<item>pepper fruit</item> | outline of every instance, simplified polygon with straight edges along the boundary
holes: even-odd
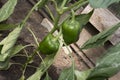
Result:
[[[78,41],[81,28],[82,28],[79,22],[74,19],[75,20],[71,19],[68,19],[70,20],[65,20],[67,21],[63,22],[62,26],[62,30],[63,38],[66,44],[68,45],[77,41]]]
[[[38,49],[41,53],[48,55],[56,53],[58,51],[60,43],[59,42],[57,38],[56,40],[56,37],[51,34],[48,34],[40,43]]]

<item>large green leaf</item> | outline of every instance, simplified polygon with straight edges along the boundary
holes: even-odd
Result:
[[[101,58],[97,63],[95,68],[93,70],[89,76],[87,80],[105,80],[103,79],[111,77],[120,71],[120,43],[115,46],[111,48],[106,52],[105,53],[106,55]],[[99,79],[100,78],[102,79]]]
[[[65,69],[62,71],[58,80],[75,80],[75,76],[74,69],[75,71],[74,65],[74,63],[72,66],[66,69]]]
[[[12,14],[17,3],[17,0],[8,0],[2,7],[0,10],[0,22],[4,21],[5,20]]]
[[[24,46],[20,45],[18,45],[14,47],[14,45],[20,33],[22,28],[19,26],[11,32],[7,37],[0,42],[0,70],[5,70],[9,68],[10,66],[10,58],[12,57],[23,49],[29,45]]]
[[[42,62],[36,72],[31,76],[26,80],[40,80],[42,76],[51,65],[52,65],[54,58],[55,55],[54,54],[47,56],[44,60],[44,62]]]
[[[86,25],[89,21],[89,20],[93,13],[93,11],[89,12],[88,14],[84,14],[76,15],[75,18],[81,25]]]
[[[14,28],[18,25],[10,24],[0,24],[0,30],[9,30]]]
[[[19,26],[15,28],[12,32],[8,33],[10,34],[0,42],[0,45],[3,45],[2,49],[0,53],[0,61],[4,61],[8,56],[10,54],[13,47],[16,42],[16,41],[19,36],[22,29],[22,28],[19,24]]]
[[[89,0],[89,2],[93,8],[106,8],[113,3],[118,2],[120,1],[120,0]]]
[[[81,71],[75,70],[75,72],[76,80],[86,80],[89,75],[91,72],[91,70],[83,71],[79,72]]]
[[[14,56],[14,55],[18,53],[23,49],[31,45],[21,46],[23,45],[18,45],[14,47],[13,47],[11,52],[10,53],[4,61],[0,61],[0,70],[6,70],[11,66],[10,62],[10,58]]]
[[[94,36],[87,41],[82,45],[82,49],[86,49],[100,46],[104,44],[108,39],[108,37],[114,33],[120,26],[120,23],[118,23],[118,24],[109,29],[106,30]]]

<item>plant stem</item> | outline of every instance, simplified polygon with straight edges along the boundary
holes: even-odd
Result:
[[[55,19],[52,12],[46,4],[45,6],[49,13],[51,18],[52,18],[53,21],[55,21]]]
[[[80,6],[82,6],[88,3],[88,1],[84,1],[83,3],[83,0],[81,1],[81,0],[75,3],[71,6],[66,9],[63,10],[63,13],[73,8],[78,5]],[[49,32],[49,34],[54,32],[56,30],[60,28],[61,27],[57,27],[60,26],[62,23],[59,25],[58,24],[61,14],[60,15],[58,11],[58,15],[56,19],[55,20],[54,28],[50,31],[52,32]],[[63,21],[64,22],[66,19]],[[80,4],[81,5],[79,5],[79,4]],[[68,15],[68,17],[69,17],[69,16]]]
[[[40,52],[36,51],[37,54],[41,60],[43,62],[44,66],[46,65],[42,57],[39,53]]]
[[[67,1],[68,0],[63,0],[61,7],[62,9],[64,7]]]
[[[36,9],[39,4],[42,3],[43,0],[38,1],[29,12],[23,21],[22,21],[22,26],[21,27],[23,27],[25,25],[26,22],[29,18],[33,11]],[[30,57],[28,57],[26,63],[23,65],[23,69],[25,69],[28,63],[33,59],[33,57],[35,56],[36,51],[34,51],[34,53]],[[41,4],[41,5],[43,5]],[[42,6],[41,6],[42,7]],[[37,43],[38,44],[38,43]]]
[[[24,51],[26,55],[26,57],[30,57],[29,56],[26,49],[24,49]]]
[[[62,34],[62,28],[60,26],[60,30],[58,34],[55,38],[55,41],[57,41],[60,37]]]
[[[37,50],[35,50],[31,55],[27,57],[27,61],[26,62],[23,66],[23,70],[25,70],[30,61],[33,60],[33,59],[35,55]],[[27,52],[24,53],[29,54]]]
[[[54,26],[53,29],[48,33],[50,34],[54,33],[55,29],[56,31],[58,27],[58,23],[61,15],[59,14],[58,14],[55,20]]]
[[[44,1],[45,3],[45,0],[39,0],[32,8],[29,12],[25,18],[22,22],[20,27],[24,27],[24,26],[26,22],[29,18],[33,11],[39,6],[39,8],[41,8],[43,4]],[[23,71],[22,75],[23,77],[27,66],[31,60],[32,60],[36,53],[36,51],[34,51],[32,55],[31,53],[31,56],[27,57],[27,61],[26,62],[23,66]],[[34,37],[35,37],[35,36],[34,35]],[[37,40],[36,41],[37,43]],[[38,46],[38,43],[37,44]]]
[[[54,0],[51,1],[54,3],[56,11],[58,8],[57,6],[58,6],[56,1]]]
[[[72,53],[69,48],[69,47],[65,42],[63,39],[61,40],[67,49],[68,50],[71,61],[73,61],[73,58]]]
[[[39,44],[37,37],[36,37],[34,32],[28,27],[28,29],[32,35],[37,46],[38,48]]]
[[[64,10],[64,12],[70,10],[73,8],[79,5],[79,6],[85,5],[86,4],[90,1],[87,0],[87,1],[84,1],[83,0],[82,1],[81,0],[68,7],[71,6]],[[80,5],[79,4],[80,4]]]
[[[28,29],[33,36],[35,41],[37,45],[37,47],[39,47],[39,43],[37,38],[32,30],[28,27]],[[42,57],[39,53],[38,51],[35,51],[38,55],[44,64],[45,65],[44,61]]]
[[[75,14],[73,9],[71,10],[72,14],[72,21],[76,20],[75,19]]]
[[[25,72],[27,67],[29,63],[33,58],[35,54],[35,51],[31,56],[27,57],[27,60],[25,64],[21,66],[24,66],[22,68],[23,70],[21,78],[24,77]]]
[[[25,18],[22,22],[22,28],[24,26],[26,22],[29,18],[32,13],[37,7],[40,3],[42,3],[43,0],[39,0],[33,7],[29,12]]]
[[[79,7],[80,7],[88,3],[88,1],[84,1],[83,3],[83,0],[82,1],[80,0],[80,1],[75,3],[71,6],[65,9],[64,9],[63,13],[70,10],[76,6],[77,6],[79,5],[80,6],[72,10],[76,11]],[[63,20],[64,21],[60,22],[61,23],[57,26],[61,26],[61,24],[66,20],[71,17],[71,15],[67,15]]]

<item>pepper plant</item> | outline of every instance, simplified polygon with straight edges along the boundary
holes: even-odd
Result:
[[[21,65],[23,65],[22,70],[23,68],[23,70],[22,74],[19,80],[25,80],[26,78],[24,75],[26,69],[29,64],[33,59],[35,55],[39,55],[42,61],[40,65],[36,68],[36,72],[32,75],[27,78],[27,80],[40,80],[42,76],[42,75],[46,73],[46,76],[44,80],[52,80],[48,74],[47,71],[48,69],[52,64],[58,53],[62,46],[67,46],[74,43],[78,41],[80,33],[89,20],[95,8],[106,8],[113,3],[118,2],[120,1],[120,0],[78,0],[71,4],[72,5],[67,5],[73,0],[38,0],[38,1],[33,7],[22,21],[18,24],[0,24],[0,30],[7,30],[12,29],[14,30],[9,33],[9,35],[4,38],[0,43],[0,70],[7,70],[13,63],[10,62],[10,59],[16,55],[23,49],[30,46],[35,46],[33,45],[24,45],[26,46],[19,45],[15,45],[16,42],[22,30],[30,16],[33,11],[37,9],[37,10],[41,8],[46,6],[47,9],[52,21],[54,26],[51,31],[47,34],[41,42],[38,42],[37,38],[36,37],[30,28],[28,28],[32,35],[36,43],[35,49],[33,53],[32,52],[30,56],[26,56],[27,58],[26,63]],[[116,74],[120,69],[120,53],[119,49],[120,47],[120,43],[118,43],[118,44],[114,46],[107,51],[104,53],[106,53],[96,64],[95,68],[87,70],[88,71],[81,71],[75,70],[74,64],[75,65],[73,58],[71,54],[71,58],[72,63],[71,67],[62,71],[58,79],[59,80],[104,80]],[[120,27],[120,23],[119,23],[104,31],[96,35],[91,38],[79,48],[82,49],[86,49],[100,46],[104,45],[104,44],[115,31]],[[7,2],[1,7],[0,12],[0,22],[1,22],[9,18],[11,14],[12,14],[17,3],[17,0],[7,0]],[[82,14],[76,15],[75,12],[81,7],[89,3],[94,9],[89,13],[87,14]],[[55,7],[57,15],[55,17],[47,5],[47,4],[51,2]],[[65,17],[60,23],[60,20],[61,16],[66,12],[70,12],[67,17]],[[39,53],[46,55],[46,56],[43,60]],[[55,31],[59,31],[57,35],[53,35]]]

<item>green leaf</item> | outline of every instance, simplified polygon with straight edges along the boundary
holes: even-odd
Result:
[[[25,76],[23,75],[22,75],[19,80],[25,80]]]
[[[46,76],[44,80],[52,80],[48,74],[48,73],[47,71]]]
[[[23,49],[29,46],[32,46],[30,45],[24,45],[26,46],[20,45],[18,45],[14,47],[13,48],[10,55],[8,56],[12,57],[18,53]]]
[[[108,40],[109,36],[110,36],[120,27],[120,23],[118,23],[118,24],[109,29],[106,30],[94,36],[84,43],[81,48],[84,49],[86,49],[96,47],[103,45],[104,45],[104,43]]]
[[[112,77],[113,76],[120,71],[120,43],[118,44],[115,46],[111,48],[107,51],[105,53],[106,55],[101,58],[97,63],[96,66],[92,71],[87,80],[97,80],[99,79],[97,78],[102,78],[98,80],[103,80],[106,78]]]
[[[120,1],[120,0],[89,0],[89,2],[93,8],[106,8],[113,3],[118,2]]]
[[[17,0],[8,0],[2,7],[0,10],[0,22],[4,21],[5,20],[12,14],[17,3]]]
[[[12,57],[23,49],[31,45],[21,46],[23,45],[18,45],[14,47],[13,48],[11,52],[7,57],[5,60],[6,61],[0,61],[0,70],[7,70],[10,66],[10,58]],[[3,47],[1,46],[0,46],[1,49]]]
[[[72,66],[68,68],[63,70],[60,75],[58,80],[75,80],[74,65],[73,63]]]
[[[10,62],[9,64],[10,58],[6,58],[6,60],[4,61],[0,61],[0,70],[7,70],[10,66]]]
[[[11,51],[13,47],[16,42],[16,41],[19,36],[22,29],[22,28],[19,24],[19,26],[15,28],[12,32],[8,33],[10,34],[0,42],[0,45],[3,45],[2,49],[0,53],[0,61],[5,61],[5,60],[11,52]]]
[[[31,76],[26,80],[40,80],[42,76],[51,65],[52,65],[54,58],[55,55],[54,54],[47,56],[44,60],[44,62],[42,62],[36,72]]]
[[[80,22],[81,25],[86,25],[89,21],[89,20],[93,13],[93,10],[87,14],[84,14],[76,15],[75,18],[78,22]]]
[[[0,30],[8,30],[16,28],[17,25],[11,24],[0,24]]]
[[[89,75],[91,72],[91,70],[83,71],[81,72],[77,70],[75,70],[75,72],[76,80],[86,80]]]

